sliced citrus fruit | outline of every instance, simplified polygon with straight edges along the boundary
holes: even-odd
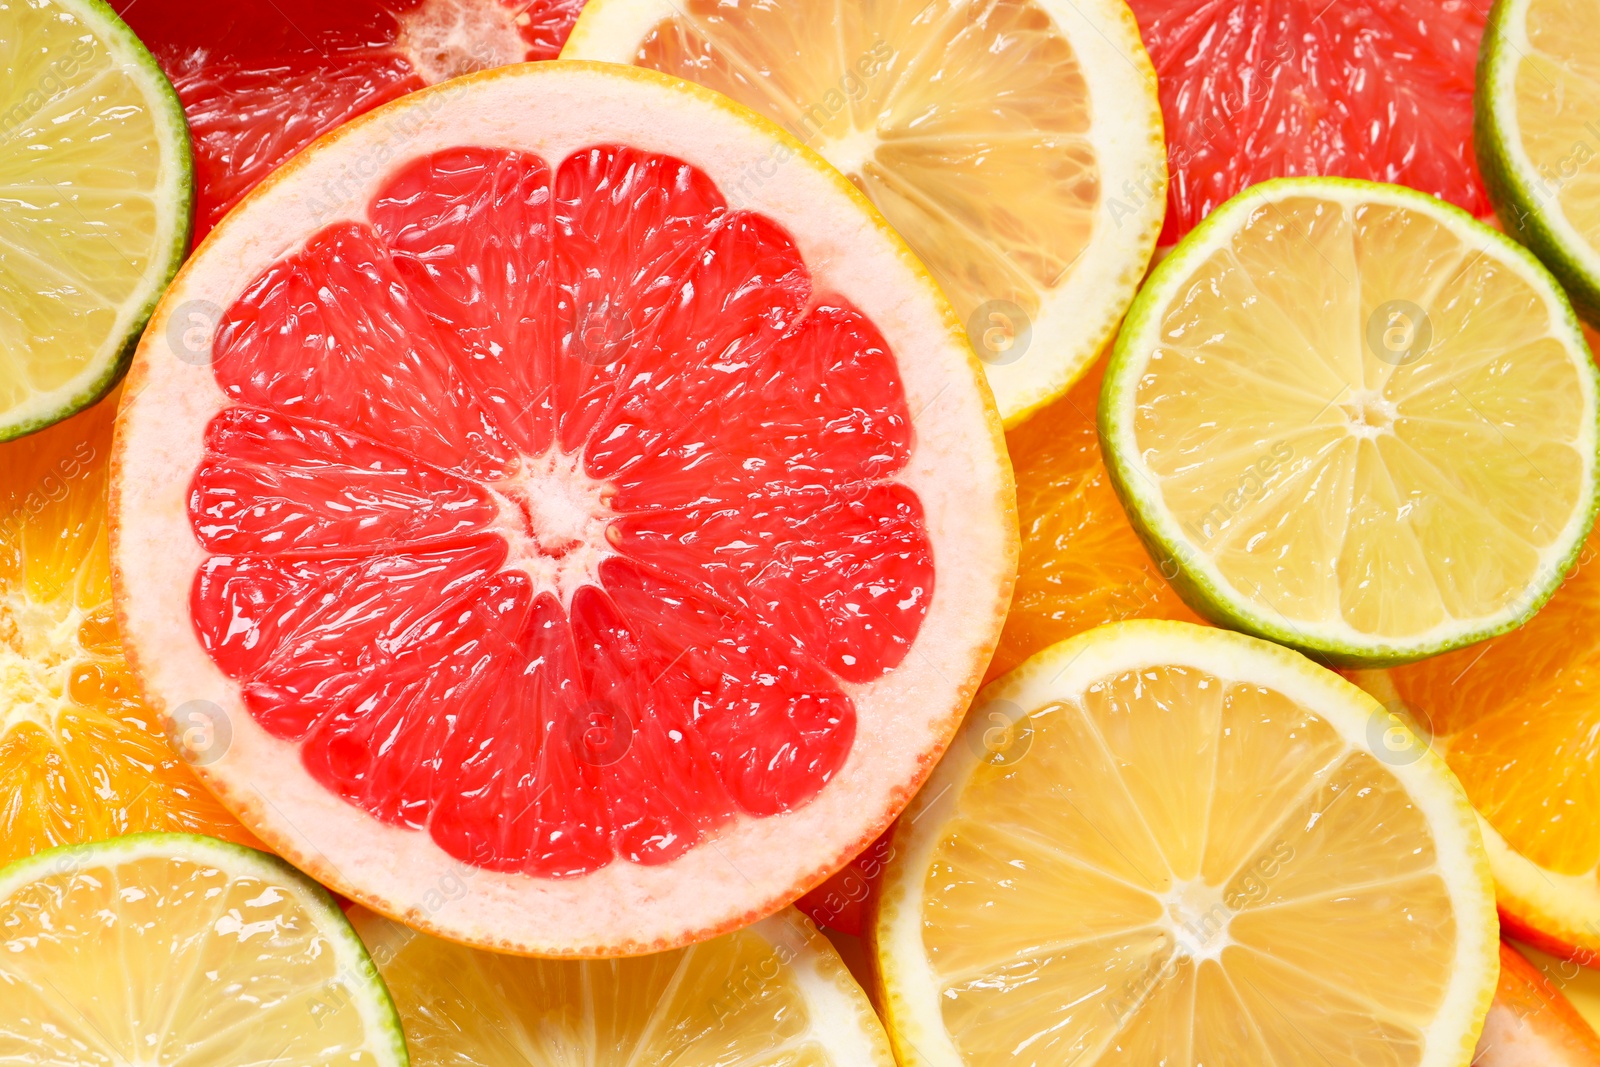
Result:
[[[0,1060],[13,1064],[161,1064],[173,1067],[243,1067],[268,1064],[406,1066],[408,1054],[394,1006],[364,946],[328,892],[275,857],[203,836],[151,833],[41,853],[0,871],[0,988],[6,1020],[0,1028]]]
[[[1109,341],[1149,263],[1164,208],[1166,174],[1156,85],[1131,15],[1121,0],[893,0],[868,5],[806,0],[775,4],[757,0],[593,0],[575,25],[563,57],[638,64],[709,85],[779,122],[850,177],[922,256],[966,324],[1008,426],[1066,391]],[[767,180],[768,162],[732,188],[741,197]]]
[[[844,178],[755,115],[700,87],[633,67],[565,63],[503,68],[405,98],[321,141],[234,211],[180,276],[136,365],[137,385],[119,420],[116,570],[124,628],[147,690],[163,707],[210,699],[232,719],[233,746],[200,774],[274,849],[375,910],[472,943],[549,955],[635,953],[699,940],[776,910],[839,868],[884,829],[945,747],[993,649],[1015,572],[1015,503],[997,417],[958,322],[914,256]],[[417,124],[404,156],[377,164],[329,220],[318,203],[329,177],[374,160],[394,122]],[[219,325],[198,366],[165,326],[182,308],[215,307]],[[744,209],[728,208],[721,189],[780,152],[789,158]],[[466,864],[474,873],[462,898],[425,910],[440,872]]]
[[[1183,623],[1141,620],[1104,627],[1051,647],[979,693],[970,721],[899,824],[872,932],[887,1026],[902,1065],[1241,1063],[1463,1067],[1468,1062],[1495,988],[1497,939],[1490,875],[1472,811],[1442,762],[1427,754],[1409,764],[1387,764],[1369,741],[1383,708],[1355,687],[1288,650],[1238,634]],[[991,750],[986,712],[1006,708],[1015,725],[1010,746]]]
[[[987,676],[990,680],[1013,669],[1029,656],[1057,642],[1100,625],[1132,618],[1155,618],[1200,622],[1175,592],[1130,525],[1107,472],[1096,433],[1095,414],[1105,367],[1102,361],[1074,387],[1069,394],[1006,435],[1017,484],[1021,545],[1018,580],[1001,639]]]
[[[1592,624],[1600,604],[1600,533],[1591,535],[1575,568],[1549,603],[1522,628],[1481,645],[1384,672],[1363,672],[1355,680],[1399,715],[1408,717],[1452,768],[1482,818],[1508,933],[1565,955],[1582,955],[1600,963],[1600,827],[1589,813],[1600,811],[1600,710],[1592,695],[1600,675],[1600,639]]]
[[[1558,989],[1590,1027],[1600,1033],[1600,969],[1582,966],[1574,961],[1545,953],[1524,943],[1517,943],[1518,950],[1548,981]]]
[[[1403,184],[1445,199],[1480,217],[1491,212],[1472,154],[1474,75],[1488,5],[1464,0],[1283,0],[1243,4],[1220,0],[1129,0],[1159,78],[1168,145],[1169,203],[1161,243],[1169,246],[1186,234],[1217,206],[1250,185],[1279,176],[1330,175]]]
[[[786,910],[748,927],[698,945],[636,959],[617,961],[537,960],[495,954],[439,940],[357,908],[351,917],[394,996],[409,1042],[412,1067],[452,1067],[461,1063],[535,1067],[567,1062],[575,1054],[594,1067],[621,1067],[639,1063],[754,1067],[895,1067],[883,1029],[864,993],[826,938],[798,912]]]
[[[1098,421],[1110,473],[1135,525],[1191,605],[1207,617],[1347,665],[1406,662],[1511,630],[1554,593],[1588,533],[1595,509],[1597,374],[1572,309],[1551,277],[1520,245],[1435,198],[1395,186],[1324,177],[1263,182],[1218,209],[1159,266],[1133,307],[1106,373]]]
[[[1487,1016],[1473,1065],[1477,1067],[1600,1067],[1600,1038],[1551,980],[1508,943],[1502,942],[1500,949],[1500,976],[1497,994]]]
[[[220,6],[213,0],[112,0],[172,77],[194,133],[198,177],[197,240],[271,171],[323,133],[391,99],[461,74],[514,62],[556,58],[583,0],[233,0]],[[409,136],[407,128],[390,130],[389,151],[398,154]]]
[[[0,7],[0,41],[6,42],[0,65],[0,348],[0,442],[68,417],[103,396],[123,374],[150,312],[189,248],[194,172],[188,135],[178,98],[149,53],[102,0],[17,0]]]
[[[147,830],[196,832],[252,840],[168,747],[156,715],[144,705],[122,652],[112,606],[106,515],[106,499],[115,399],[109,399],[74,418],[21,440],[0,444],[0,798],[0,866],[49,848]],[[208,759],[228,742],[202,705],[179,713],[199,760]]]
[[[1562,282],[1585,317],[1600,326],[1600,124],[1600,69],[1588,44],[1600,30],[1600,10],[1590,4],[1540,0],[1502,0],[1496,4],[1484,40],[1477,101],[1478,153],[1491,195],[1506,228],[1528,244]]]

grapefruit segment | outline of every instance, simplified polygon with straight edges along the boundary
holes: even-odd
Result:
[[[501,910],[467,905],[437,928],[454,937],[544,953],[628,951],[677,943],[796,897],[880,833],[942,746],[994,643],[1014,564],[1014,514],[995,414],[946,304],[864,199],[814,157],[797,157],[761,209],[729,210],[719,189],[732,164],[713,151],[694,163],[641,132],[640,123],[681,124],[672,142],[695,153],[703,120],[751,154],[799,150],[723,99],[652,74],[567,65],[478,78],[396,106],[319,147],[218,232],[252,251],[202,254],[175,302],[228,293],[206,368],[177,367],[154,334],[122,469],[161,467],[189,485],[183,521],[126,477],[121,580],[147,537],[188,544],[188,602],[130,591],[152,693],[205,687],[250,723],[239,759],[222,760],[206,780],[281,847],[355,897],[415,922],[439,921],[390,884],[396,852],[427,872],[465,863]],[[434,127],[325,226],[306,197],[322,167],[340,168],[413,107]],[[582,89],[639,109],[607,127],[546,100]],[[731,869],[745,887],[710,896],[682,865]],[[296,237],[268,248],[251,235],[260,224],[282,233],[273,202],[296,205]],[[574,922],[553,879],[604,901]],[[530,117],[516,136],[482,124],[490,109]],[[800,820],[772,857],[766,820]],[[180,409],[189,421],[177,441],[165,421]],[[280,807],[311,804],[315,827]],[[697,896],[685,915],[659,902]],[[476,138],[452,123],[478,117]]]

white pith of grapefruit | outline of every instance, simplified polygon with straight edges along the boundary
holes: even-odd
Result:
[[[930,771],[948,741],[985,668],[1008,603],[1017,545],[1012,483],[994,405],[957,320],[919,263],[876,212],[839,175],[768,123],[714,93],[654,73],[596,64],[557,63],[489,71],[407,97],[335,131],[279,171],[225,219],[175,282],[144,338],[119,419],[112,497],[113,560],[122,632],[150,704],[165,715],[199,700],[213,704],[232,734],[225,752],[196,766],[203,781],[263,840],[307,872],[374,910],[448,938],[504,951],[541,955],[600,956],[655,951],[700,940],[769,914],[839,868],[887,825]],[[199,311],[214,325],[257,277],[331,223],[361,219],[374,194],[407,164],[449,149],[472,146],[538,154],[554,169],[580,148],[604,143],[675,157],[697,168],[720,188],[740,187],[740,206],[784,228],[820,291],[839,294],[877,326],[894,357],[911,422],[910,459],[894,478],[919,498],[938,580],[904,661],[871,681],[840,683],[856,707],[855,735],[844,762],[809,803],[765,817],[739,815],[701,844],[658,866],[617,860],[577,877],[543,878],[462,863],[441,849],[426,832],[381,821],[334,795],[308,773],[297,744],[267,733],[244,704],[240,683],[222,672],[201,644],[191,617],[190,588],[209,553],[199,544],[186,509],[209,422],[234,403],[170,323]]]

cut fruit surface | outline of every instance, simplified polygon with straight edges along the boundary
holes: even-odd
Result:
[[[179,101],[150,54],[102,0],[5,0],[0,9],[0,140],[0,249],[0,442],[67,418],[102,397],[122,375],[152,309],[189,247],[193,191],[193,169],[188,135]]]
[[[1454,771],[1486,825],[1502,913],[1517,937],[1537,940],[1564,955],[1584,954],[1600,963],[1600,827],[1589,813],[1600,811],[1600,712],[1592,695],[1600,672],[1600,638],[1592,624],[1600,605],[1600,535],[1591,535],[1576,566],[1550,602],[1523,627],[1479,646],[1387,671],[1358,674],[1355,680],[1396,712],[1410,718]]]
[[[1159,266],[1135,303],[1107,370],[1099,412],[1100,434],[1116,489],[1157,560],[1171,561],[1180,593],[1207,617],[1347,665],[1406,662],[1503,633],[1527,619],[1554,591],[1588,535],[1595,508],[1597,389],[1596,369],[1570,306],[1550,275],[1521,246],[1434,198],[1395,186],[1326,178],[1282,179],[1251,188],[1217,211]]]
[[[1600,69],[1588,44],[1600,30],[1600,9],[1589,3],[1569,3],[1558,0],[1504,0],[1496,4],[1484,41],[1477,100],[1478,152],[1489,190],[1505,227],[1527,243],[1564,284],[1590,323],[1600,325],[1600,148],[1595,117],[1600,114]]]
[[[406,1067],[406,1048],[395,1009],[363,945],[326,891],[275,857],[206,837],[174,834],[141,834],[39,854],[0,871],[0,993],[5,994],[6,1020],[0,1031],[0,1060],[16,1063],[158,1063],[172,1067],[237,1067],[273,1063],[325,1066]]]
[[[115,562],[126,629],[147,691],[164,705],[211,699],[233,718],[234,744],[201,775],[264,841],[373,909],[475,943],[541,954],[617,954],[686,944],[772,911],[836,870],[884,829],[944,747],[994,647],[1015,567],[1014,498],[994,408],[947,304],[906,247],[839,174],[727,99],[649,71],[593,64],[547,64],[487,73],[400,101],[319,144],[228,219],[176,285],[162,313],[203,301],[225,310],[200,367],[153,330],[120,424]],[[327,176],[366,158],[399,120],[418,124],[406,155],[377,170],[328,223],[318,202]],[[728,209],[719,188],[781,149],[792,154],[746,209]],[[461,899],[426,909],[441,870],[473,870]]]
[[[1103,462],[1094,419],[1104,372],[1103,361],[1090,371],[1069,394],[1006,435],[1017,484],[1021,546],[1018,578],[1006,624],[986,679],[994,679],[1046,647],[1094,627],[1131,618],[1151,618],[1201,622],[1176,593],[1130,525]]]
[[[157,717],[139,698],[137,682],[124,659],[112,606],[106,504],[115,399],[108,399],[86,412],[39,433],[0,446],[0,748],[0,866],[50,848],[148,830],[198,832],[247,841],[251,838],[169,749]],[[210,759],[228,740],[202,707],[191,706],[179,715],[196,759]]]
[[[1491,210],[1475,166],[1473,147],[1474,74],[1488,6],[1471,0],[1177,0],[1129,0],[1160,81],[1170,171],[1169,202],[1161,244],[1177,242],[1216,207],[1250,185],[1280,176],[1329,175],[1402,184],[1442,198],[1480,217]]]
[[[520,61],[555,59],[584,0],[233,0],[220,6],[211,0],[112,0],[172,78],[194,134],[198,181],[197,240],[204,237],[224,214],[268,174],[324,132],[399,96],[462,74]],[[407,131],[392,129],[391,150],[398,151]]]
[[[1507,942],[1500,946],[1500,978],[1496,996],[1487,1016],[1473,1067],[1600,1067],[1600,1038],[1549,978]]]
[[[899,824],[872,933],[886,1021],[902,1065],[1248,1063],[1465,1067],[1494,992],[1498,943],[1488,867],[1471,809],[1442,763],[1427,753],[1409,764],[1389,764],[1370,742],[1383,708],[1352,685],[1290,651],[1238,634],[1176,622],[1134,621],[1098,629],[1052,647],[981,691],[961,735]],[[1015,721],[1011,745],[991,747],[987,713],[999,707]]]
[[[1550,983],[1556,987],[1592,1029],[1600,1033],[1600,969],[1582,966],[1573,961],[1545,953],[1525,943],[1518,942],[1515,947]]]
[[[695,946],[632,960],[610,961],[535,960],[498,955],[432,938],[357,908],[351,917],[394,996],[407,1037],[413,1067],[455,1067],[462,1064],[493,1064],[497,1067],[546,1067],[578,1054],[595,1067],[620,1067],[642,1063],[668,1063],[690,1067],[895,1067],[882,1026],[863,992],[825,937],[800,914],[789,909],[741,930]]]
[[[1147,267],[1162,216],[1166,180],[1157,89],[1131,16],[1121,0],[1000,0],[902,0],[865,4],[804,0],[776,4],[755,0],[597,0],[586,7],[562,56],[641,65],[705,84],[772,118],[835,165],[868,195],[929,266],[968,328],[1008,426],[1067,390],[1109,341]]]

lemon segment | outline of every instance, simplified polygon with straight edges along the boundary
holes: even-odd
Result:
[[[1008,426],[1068,390],[1108,342],[1148,264],[1165,210],[1166,165],[1155,79],[1131,14],[1120,0],[1004,0],[979,5],[966,0],[894,0],[866,5],[815,0],[792,4],[598,0],[586,6],[562,57],[633,63],[699,82],[765,114],[849,176],[918,252],[966,324]]]
[[[1597,392],[1595,368],[1570,307],[1546,272],[1516,244],[1433,198],[1394,186],[1330,179],[1286,179],[1255,186],[1219,209],[1158,268],[1136,302],[1106,373],[1099,416],[1102,442],[1118,492],[1157,559],[1174,561],[1186,600],[1212,619],[1347,665],[1404,662],[1470,643],[1517,626],[1552,594],[1589,529],[1595,504]]]
[[[165,1067],[222,1067],[273,1063],[405,1067],[407,1054],[392,1004],[362,944],[326,891],[275,857],[201,836],[142,834],[43,853],[0,871],[0,988],[8,1009],[0,1037],[0,1060],[11,1062],[161,1064]]]
[[[1462,1066],[1469,1062],[1497,977],[1498,932],[1488,865],[1472,811],[1443,764],[1432,756],[1394,765],[1373,748],[1374,724],[1386,725],[1382,707],[1355,687],[1287,650],[1240,635],[1182,623],[1138,621],[1103,627],[1052,647],[980,692],[967,728],[899,825],[872,935],[890,1033],[903,1064],[1307,1063]],[[990,711],[1013,723],[1004,744],[995,745]]]
[[[188,131],[179,100],[151,55],[108,6],[97,0],[3,0],[0,4],[0,39],[13,43],[0,61],[0,317],[0,441],[63,419],[101,397],[125,371],[140,332],[187,249],[192,226],[193,168]]]
[[[627,959],[585,961],[532,959],[498,955],[429,937],[360,909],[352,917],[394,995],[417,1067],[469,1063],[542,1067],[578,1054],[595,1066],[664,1062],[693,1067],[894,1067],[884,1032],[864,994],[826,938],[802,915],[791,908],[749,927],[685,949]]]

